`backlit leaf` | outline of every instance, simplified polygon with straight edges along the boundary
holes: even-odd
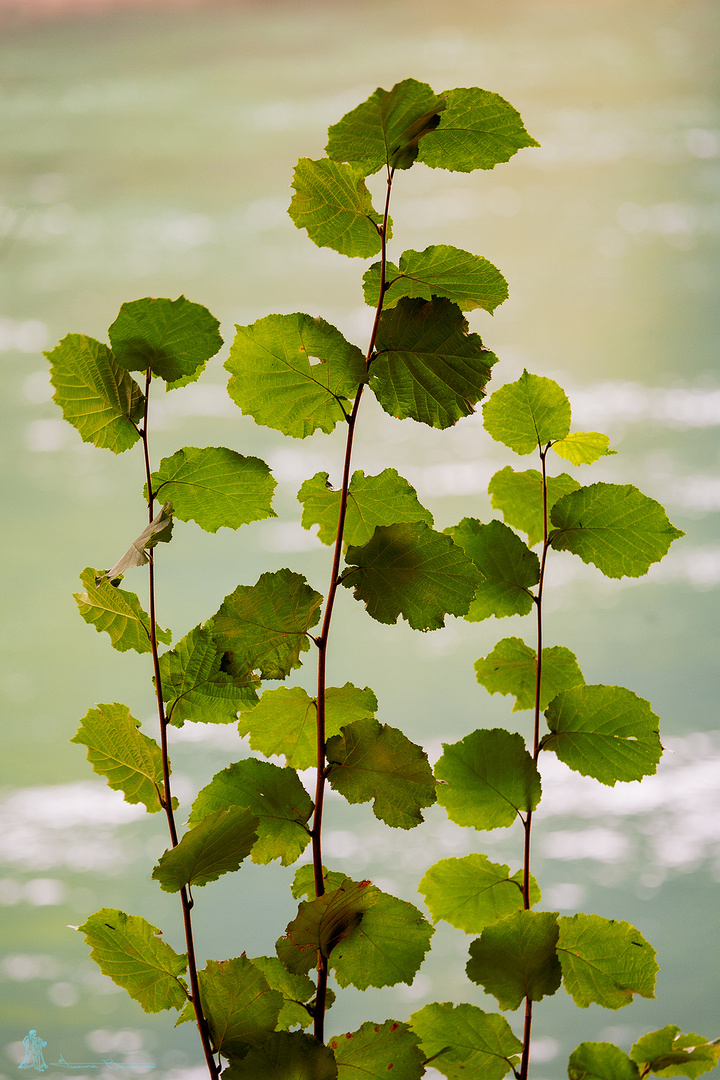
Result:
[[[446,530],[472,560],[482,576],[473,600],[465,616],[466,620],[472,622],[481,621],[491,616],[499,618],[516,614],[525,615],[533,609],[534,595],[530,590],[539,582],[540,570],[539,559],[507,525],[495,520],[482,524],[474,518],[463,518],[458,525]]]
[[[300,313],[285,315],[270,315],[247,326],[239,326],[225,368],[231,373],[227,391],[233,401],[259,424],[273,428],[295,438],[304,438],[317,430],[329,432],[350,413],[350,403],[366,376],[365,358],[359,349],[347,341],[339,331],[324,320]]]
[[[466,967],[468,978],[496,997],[502,1010],[516,1010],[526,997],[535,1002],[555,993],[561,982],[561,970],[557,955],[558,927],[556,913],[520,910],[486,927],[479,938],[470,944],[470,958]]]
[[[244,955],[220,962],[209,960],[204,968],[198,972],[201,1000],[215,1051],[229,1057],[245,1054],[249,1047],[260,1046],[273,1034],[283,1002],[282,994],[271,988],[261,968]]]
[[[357,1031],[347,1033],[328,1039],[328,1046],[333,1050],[338,1068],[338,1080],[386,1080],[390,1070],[393,1080],[419,1080],[424,1074],[424,1055],[419,1047],[419,1037],[405,1024],[390,1019],[382,1023],[366,1022]]]
[[[423,894],[434,921],[444,920],[467,933],[479,933],[488,925],[523,907],[523,871],[519,870],[512,877],[508,866],[491,862],[485,854],[473,853],[462,858],[450,858],[441,860],[428,869],[417,888]],[[530,881],[531,907],[541,899],[541,892],[532,875]]]
[[[139,653],[151,652],[150,629],[150,618],[143,610],[136,595],[113,586],[94,569],[88,567],[79,575],[86,592],[73,594],[83,619],[99,632],[107,632],[114,648],[122,652],[131,649]],[[156,635],[159,642],[169,644],[172,638],[171,632],[156,625]]]
[[[479,335],[468,333],[468,323],[457,306],[447,299],[421,300],[402,297],[394,308],[381,314],[370,371],[370,386],[384,410],[395,418],[410,418],[436,428],[447,428],[474,411],[474,407],[484,394],[496,356],[484,348]]]
[[[92,947],[91,956],[102,972],[123,989],[149,1013],[172,1008],[181,1009],[186,1003],[188,997],[184,982],[178,977],[187,969],[187,955],[177,953],[162,939],[160,930],[139,916],[128,915],[116,909],[103,908],[88,918],[78,929],[85,934],[85,942]]]
[[[464,311],[480,308],[492,313],[508,296],[507,282],[498,269],[486,259],[450,245],[433,245],[421,251],[407,250],[401,255],[398,266],[389,263],[386,268],[386,289],[383,299],[383,309],[393,308],[402,297],[430,300],[434,297],[446,297]],[[366,304],[374,307],[378,305],[381,280],[381,263],[374,263],[362,278]]]
[[[427,1059],[431,1059],[432,1066],[450,1080],[502,1080],[514,1066],[518,1065],[522,1046],[505,1019],[498,1014],[489,1014],[471,1004],[431,1003],[412,1015],[410,1021],[412,1029],[420,1036],[422,1049]]]
[[[287,1030],[295,1026],[307,1027],[312,1021],[312,1014],[304,1005],[314,998],[316,991],[315,983],[305,975],[293,975],[286,969],[277,956],[252,957],[252,964],[261,970],[271,988],[282,995],[283,1003],[276,1022],[277,1030]],[[329,990],[328,997],[333,992]]]
[[[258,839],[252,850],[252,862],[266,863],[279,857],[284,865],[292,864],[302,853],[310,839],[306,824],[312,812],[313,803],[294,770],[252,758],[248,758],[231,765],[215,775],[196,797],[189,820],[191,828],[217,810],[235,806],[247,808],[259,819],[257,827]]]
[[[401,614],[415,630],[437,629],[443,626],[445,614],[465,615],[481,578],[471,560],[448,536],[436,532],[422,522],[378,527],[369,542],[362,547],[350,547],[346,554],[347,568],[341,576],[343,586],[354,589],[354,598],[364,601],[368,614],[379,622],[393,624]]]
[[[439,125],[422,139],[419,148],[418,159],[430,167],[454,171],[468,172],[478,169],[492,169],[496,164],[508,161],[521,147],[540,146],[526,131],[519,113],[505,100],[497,94],[478,88],[455,88],[443,94],[446,104],[445,110],[441,113]]]
[[[184,385],[197,379],[205,368],[207,360],[216,354],[222,346],[223,340],[218,333],[219,323],[205,307],[180,296],[177,300],[147,298],[123,304],[115,321],[109,329],[110,342],[118,365],[130,371],[142,371],[151,370],[153,375],[166,379],[169,388]]]
[[[344,543],[351,545],[363,545],[369,541],[377,525],[391,525],[396,523],[422,521],[433,525],[433,514],[419,503],[415,489],[391,467],[378,475],[366,477],[361,469],[353,474],[349,487],[344,532]],[[340,506],[341,492],[332,488],[328,482],[328,472],[320,472],[303,483],[298,493],[298,501],[303,505],[302,526],[307,529],[319,524],[318,538],[325,544],[333,544],[336,538]]]
[[[287,212],[297,227],[306,229],[310,239],[319,247],[328,247],[349,257],[369,258],[381,250],[380,234],[377,227],[384,219],[373,208],[371,195],[364,181],[365,172],[350,165],[325,158],[317,160],[301,157],[296,166],[291,184],[295,191]]]
[[[550,516],[555,529],[551,534],[551,545],[558,550],[567,550],[577,555],[586,563],[593,563],[606,576],[612,578],[643,576],[652,564],[661,560],[667,553],[673,540],[686,535],[670,523],[663,507],[631,485],[596,483],[565,496],[554,507]]]
[[[630,1051],[631,1058],[637,1063],[643,1076],[649,1067],[652,1072],[662,1077],[685,1076],[694,1078],[703,1074],[717,1065],[720,1054],[720,1044],[715,1040],[711,1043],[701,1036],[694,1033],[680,1034],[680,1028],[675,1025],[668,1025],[661,1029],[647,1034],[639,1039]]]
[[[443,744],[443,754],[435,766],[435,777],[442,782],[437,789],[438,802],[445,808],[449,818],[460,825],[486,830],[512,825],[519,815],[536,808],[541,798],[541,783],[537,768],[520,735],[500,729],[482,729],[471,733],[456,744]]]
[[[342,728],[342,732],[328,740],[326,748],[329,784],[352,804],[373,800],[373,811],[376,817],[393,827],[412,828],[424,821],[421,809],[435,803],[435,785],[432,771],[423,748],[413,743],[398,729],[366,717]]]
[[[586,1042],[579,1045],[570,1056],[568,1064],[568,1080],[639,1080],[640,1073],[635,1063],[621,1050],[613,1044],[605,1042]]]
[[[297,899],[313,900],[316,896],[314,873],[314,867],[310,862],[297,867],[291,887],[291,893]],[[324,866],[322,867],[323,887],[325,892],[331,892],[343,886],[346,880],[346,875],[338,871],[330,871]]]
[[[659,736],[659,719],[652,711],[648,702],[624,687],[601,685],[581,685],[561,692],[550,704],[545,714],[551,733],[543,738],[541,748],[551,750],[572,769],[584,775],[591,776],[609,786],[614,786],[617,781],[633,781],[655,773],[663,751]]]
[[[236,529],[244,524],[276,516],[270,504],[276,484],[267,465],[257,457],[247,457],[223,447],[184,447],[170,457],[161,460],[159,470],[151,476],[154,497],[172,500],[175,516],[184,521],[195,520],[200,527],[209,532],[216,532],[221,526]]]
[[[253,1047],[242,1059],[234,1058],[222,1074],[223,1080],[337,1080],[338,1074],[337,1067],[332,1051],[313,1036],[300,1032],[278,1031],[258,1047]]]
[[[560,386],[551,379],[531,374],[525,370],[516,382],[506,384],[494,392],[483,407],[483,424],[493,439],[502,443],[522,456],[542,448],[549,443],[564,438],[569,432],[571,420],[571,408],[568,398]]]
[[[558,921],[560,929],[558,952],[565,988],[577,1005],[584,1008],[593,1003],[615,1010],[631,1003],[634,994],[653,999],[655,980],[658,968],[654,949],[633,926],[623,921],[608,920],[597,915],[580,913],[572,917],[561,916]]]
[[[139,731],[140,722],[132,716],[126,705],[114,703],[99,705],[86,714],[77,733],[70,741],[88,747],[87,759],[96,773],[107,778],[108,785],[113,789],[122,791],[126,802],[133,804],[142,803],[151,814],[163,809],[161,798],[164,792],[161,748],[155,741]]]
[[[570,461],[572,465],[590,464],[605,456],[617,453],[609,449],[609,437],[599,432],[571,432],[565,438],[553,443],[552,449],[561,457]]]
[[[516,700],[513,711],[532,709],[535,705],[537,662],[537,653],[518,637],[502,639],[487,656],[476,661],[474,666],[478,682],[491,694],[498,693],[515,696]],[[540,708],[544,710],[560,691],[585,683],[574,653],[562,646],[543,648],[542,660]]]
[[[505,523],[528,534],[528,544],[531,548],[544,539],[543,522],[542,474],[536,470],[517,472],[508,466],[494,474],[488,486],[492,506],[502,512]],[[547,477],[547,499],[548,533],[550,512],[555,504],[562,496],[579,489],[581,485],[566,472],[557,476]]]
[[[174,650],[163,653],[160,658],[160,667],[163,697],[167,705],[166,713],[170,723],[179,728],[187,721],[210,723],[235,723],[240,710],[253,704],[257,699],[255,687],[259,681],[248,676],[246,680],[234,678],[225,668],[225,654],[215,641],[211,632],[212,621],[204,625],[197,626],[178,642]]]
[[[83,441],[108,449],[117,454],[129,449],[140,437],[137,425],[142,418],[144,409],[144,395],[135,380],[118,364],[107,346],[83,334],[68,334],[52,351],[44,353],[51,364],[50,380],[55,389],[53,399],[62,410],[64,419],[78,430]]]
[[[245,808],[233,806],[226,809],[220,809],[208,815],[182,837],[178,845],[166,851],[153,871],[152,876],[165,892],[175,892],[187,885],[202,886],[219,878],[222,874],[235,871],[250,852],[257,838],[258,818]]]
[[[172,503],[168,501],[134,541],[129,548],[113,567],[96,580],[96,585],[104,580],[111,582],[116,578],[121,576],[130,568],[146,565],[150,559],[147,553],[160,542],[169,542],[172,534],[173,522],[172,516],[173,510]]]

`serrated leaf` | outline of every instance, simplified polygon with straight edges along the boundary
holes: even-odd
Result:
[[[364,171],[347,164],[324,158],[317,160],[301,157],[296,166],[291,184],[295,191],[287,212],[297,227],[306,229],[310,239],[319,247],[328,247],[348,257],[368,258],[378,253],[382,247],[378,227],[384,218],[373,209],[371,195],[364,181]],[[388,220],[388,237],[392,234]]]
[[[236,871],[251,850],[258,837],[257,828],[260,820],[248,809],[234,806],[210,813],[183,836],[177,846],[166,851],[153,871],[152,876],[165,892],[177,892],[186,885],[203,886],[226,873]]]
[[[668,1025],[661,1029],[647,1034],[639,1039],[630,1051],[631,1058],[637,1063],[643,1076],[649,1070],[662,1077],[683,1076],[694,1078],[712,1069],[718,1062],[720,1055],[720,1046],[716,1040],[711,1043],[701,1036],[694,1033],[680,1034],[680,1028],[675,1025]]]
[[[492,313],[508,296],[507,282],[498,269],[486,259],[450,245],[433,245],[421,251],[407,250],[401,255],[398,266],[387,264],[385,278],[386,288],[383,298],[383,309],[387,310],[395,306],[402,297],[430,300],[434,297],[445,297],[464,311],[480,308]],[[379,301],[381,278],[381,263],[374,263],[362,278],[366,304],[376,308]]]
[[[194,520],[204,531],[215,532],[221,527],[236,529],[245,524],[277,516],[272,509],[271,502],[276,483],[265,462],[255,457],[247,457],[223,447],[184,447],[169,458],[161,459],[159,470],[151,475],[153,496],[172,500],[175,516],[184,521]]]
[[[313,900],[316,896],[313,864],[307,863],[298,867],[295,873],[291,887],[291,894],[297,899]],[[346,875],[338,871],[330,871],[323,865],[322,872],[324,892],[330,892],[342,887],[346,880]]]
[[[468,323],[457,306],[444,298],[427,301],[402,297],[394,308],[381,312],[370,371],[369,384],[385,412],[400,419],[409,418],[443,430],[474,411],[474,407],[484,394],[496,356],[484,348],[480,335],[468,333]]]
[[[542,474],[536,470],[517,472],[508,466],[494,474],[488,486],[492,506],[502,512],[505,523],[528,534],[528,544],[531,548],[544,539],[543,515]],[[581,485],[566,472],[557,476],[547,477],[547,511],[549,532],[549,518],[552,508],[561,497],[579,489]]]
[[[289,865],[297,859],[308,844],[310,837],[306,824],[312,812],[313,803],[294,770],[277,766],[251,757],[231,765],[214,776],[211,782],[200,791],[194,801],[189,821],[191,827],[216,810],[233,806],[246,807],[259,819],[257,827],[258,839],[252,850],[252,862],[265,863],[279,857],[284,865]]]
[[[122,791],[126,802],[133,804],[142,803],[151,814],[163,809],[164,788],[161,748],[155,741],[139,731],[140,722],[132,716],[127,706],[117,703],[100,705],[86,714],[77,733],[70,741],[88,747],[87,759],[96,773],[105,777],[111,789]]]
[[[130,649],[140,653],[151,651],[150,628],[150,618],[142,608],[136,594],[114,587],[93,568],[88,567],[79,575],[86,592],[73,594],[82,617],[87,623],[94,626],[98,632],[107,632],[114,648],[122,652]],[[156,636],[158,641],[168,645],[173,637],[169,630],[162,630],[156,623]]]
[[[642,577],[652,564],[661,560],[667,553],[673,540],[686,535],[670,523],[663,507],[631,485],[596,483],[569,494],[558,501],[553,508],[550,518],[555,529],[550,536],[552,547],[558,550],[567,550],[577,555],[586,563],[593,563],[607,578]]]
[[[273,428],[295,438],[304,438],[318,429],[330,433],[339,422],[346,419],[359,386],[366,378],[366,362],[361,351],[325,320],[301,313],[285,315],[270,315],[250,325],[236,327],[236,335],[225,368],[231,373],[227,391],[233,401],[259,424]]]
[[[458,525],[445,530],[472,560],[482,576],[473,600],[465,616],[467,621],[476,622],[492,616],[499,618],[517,614],[526,615],[532,610],[535,595],[529,590],[539,582],[540,572],[539,559],[510,528],[495,519],[483,525],[474,518],[463,518]]]
[[[250,676],[257,669],[263,679],[284,679],[295,668],[300,666],[300,653],[309,649],[308,630],[319,621],[323,597],[309,586],[303,576],[286,569],[262,574],[254,586],[238,586],[233,593],[227,596],[213,619],[212,634],[219,647],[232,656],[228,669],[234,677],[251,681]]]
[[[486,830],[513,825],[519,814],[536,809],[541,797],[541,783],[537,767],[521,736],[501,729],[483,729],[471,733],[455,744],[443,744],[443,753],[435,767],[435,777],[442,782],[437,789],[438,804],[444,806],[450,819],[460,825]]]
[[[617,781],[630,782],[655,773],[663,751],[659,736],[659,719],[652,711],[648,702],[624,687],[601,685],[582,685],[561,692],[550,704],[545,714],[551,734],[544,736],[541,748],[553,750],[559,758],[573,770],[592,777],[609,786],[614,786]]]
[[[537,666],[537,653],[518,637],[501,639],[486,658],[479,658],[474,666],[478,683],[492,694],[498,693],[515,696],[516,700],[513,711],[532,709],[535,705]],[[583,684],[584,680],[575,656],[570,650],[562,646],[543,648],[541,679],[540,708],[544,710],[560,691]]]
[[[433,514],[419,503],[415,489],[391,467],[378,475],[366,477],[363,470],[354,471],[349,487],[343,539],[347,545],[362,545],[368,542],[377,526],[406,522],[423,521],[429,525],[433,525]],[[336,538],[340,508],[341,492],[332,488],[328,482],[328,472],[320,472],[302,484],[297,497],[303,508],[301,524],[307,529],[319,524],[318,538],[325,544],[333,544]]]
[[[215,355],[222,346],[223,341],[218,332],[220,322],[204,307],[181,296],[175,301],[165,298],[146,298],[123,304],[115,321],[109,329],[110,342],[118,364],[129,371],[145,371],[149,369],[168,383],[168,389],[195,381],[202,373],[208,359]]]
[[[51,351],[44,354],[51,364],[50,380],[55,389],[53,399],[62,410],[64,419],[78,430],[83,440],[101,448],[107,448],[117,454],[129,449],[140,437],[136,422],[141,420],[144,410],[144,395],[135,380],[118,364],[107,346],[83,334],[69,334]]]
[[[309,902],[301,902],[297,917],[287,927],[285,936],[276,943],[278,955],[290,972],[305,973],[316,964],[318,950],[322,951],[340,986],[352,985],[361,990],[371,986],[379,987],[412,982],[428,948],[434,929],[413,905],[382,892],[369,881],[356,882],[346,877],[340,886]]]
[[[636,1065],[626,1054],[613,1044],[605,1042],[584,1042],[575,1049],[570,1056],[568,1064],[568,1080],[639,1080],[640,1073]]]
[[[633,926],[623,921],[608,920],[596,915],[580,913],[572,917],[561,916],[558,921],[560,929],[558,952],[565,988],[579,1007],[585,1008],[594,1002],[605,1008],[616,1010],[631,1003],[634,994],[653,999],[655,980],[658,968],[654,949]]]
[[[350,547],[345,555],[348,566],[341,576],[341,583],[348,588],[353,588],[355,598],[364,602],[369,615],[379,622],[393,624],[401,614],[414,630],[438,629],[443,626],[446,613],[461,616],[466,613],[481,579],[471,560],[448,536],[436,532],[422,522],[378,527],[369,542],[361,547]]]
[[[551,379],[531,374],[525,370],[516,382],[506,384],[495,391],[483,406],[483,424],[493,439],[502,443],[522,456],[545,447],[548,443],[563,439],[569,432],[571,420],[570,402],[561,387]]]
[[[557,913],[520,910],[488,926],[470,945],[470,958],[466,966],[467,978],[483,987],[486,992],[496,997],[501,1009],[515,1011],[526,997],[535,1002],[556,992],[561,982],[561,970],[556,951],[558,936]]]
[[[561,457],[570,461],[572,465],[591,464],[604,456],[613,455],[617,452],[609,449],[609,436],[598,432],[571,432],[564,438],[552,444],[552,449]]]
[[[261,1046],[273,1033],[283,1004],[282,994],[271,988],[261,968],[244,955],[239,957],[219,962],[209,960],[205,968],[198,972],[201,1000],[214,1051],[226,1057],[242,1056],[251,1047]]]
[[[210,723],[236,723],[240,709],[250,706],[258,700],[255,688],[259,681],[248,676],[246,680],[234,678],[225,668],[226,654],[214,640],[211,630],[212,622],[197,626],[178,642],[175,649],[159,656],[163,698],[167,704],[166,715],[172,726],[181,727],[187,721]]]
[[[522,1044],[513,1033],[505,1018],[497,1014],[489,1014],[471,1004],[431,1003],[412,1015],[410,1021],[412,1028],[420,1036],[422,1049],[427,1059],[431,1060],[432,1066],[450,1080],[502,1080],[519,1062],[518,1056],[522,1051]]]
[[[373,801],[373,811],[376,817],[392,827],[412,828],[424,821],[421,809],[435,803],[435,783],[426,753],[421,746],[413,743],[398,729],[380,723],[373,718],[365,718],[343,727],[342,732],[328,740],[326,746],[327,774],[330,785],[351,803]]]
[[[230,1064],[222,1073],[223,1080],[337,1080],[338,1074],[337,1067],[332,1051],[313,1036],[300,1032],[290,1032],[278,1031],[258,1047],[253,1048],[241,1059],[232,1059]]]
[[[523,869],[511,876],[508,865],[492,863],[485,854],[473,853],[462,858],[450,858],[441,860],[428,869],[417,888],[423,894],[434,921],[444,920],[467,933],[479,933],[488,925],[523,907]],[[530,897],[532,907],[541,899],[540,890],[531,874],[530,881]]]
[[[312,1021],[312,1015],[305,1003],[311,1002],[316,992],[316,985],[308,976],[290,974],[277,956],[262,956],[252,958],[252,964],[261,970],[271,988],[282,995],[283,1003],[275,1025],[278,1030],[286,1030],[296,1026],[307,1027]],[[326,1004],[329,1009],[332,991],[328,991],[328,1000]]]
[[[172,515],[173,511],[172,503],[168,501],[137,538],[133,542],[130,547],[116,564],[95,581],[97,585],[104,580],[111,582],[124,574],[126,570],[138,566],[146,565],[150,559],[146,553],[160,542],[169,542],[171,538],[173,525]]]
[[[417,154],[418,140],[435,126],[444,102],[434,94],[429,85],[407,78],[388,91],[378,87],[365,101],[328,129],[329,140],[326,149],[327,156],[336,161],[347,162],[368,176],[384,166],[403,169],[409,168]]]
[[[179,977],[187,969],[187,956],[176,952],[162,940],[160,930],[139,916],[128,915],[116,909],[103,908],[88,918],[78,929],[85,934],[85,942],[92,947],[91,956],[102,972],[123,989],[149,1013],[172,1008],[181,1009],[189,999],[184,982]]]
[[[422,140],[419,149],[418,159],[430,167],[454,171],[469,172],[479,168],[486,170],[507,161],[521,148],[540,146],[527,132],[518,111],[498,94],[474,87],[452,89],[443,94],[447,106],[441,114],[439,125]]]
[[[383,1023],[365,1022],[357,1031],[335,1036],[327,1041],[334,1053],[338,1068],[338,1080],[385,1080],[391,1070],[393,1080],[419,1080],[424,1074],[424,1055],[419,1047],[419,1038],[406,1024],[389,1019]]]

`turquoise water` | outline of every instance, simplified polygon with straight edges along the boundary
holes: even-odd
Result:
[[[540,1050],[533,1080],[559,1080],[568,1051],[583,1039],[610,1038],[626,1047],[638,1033],[673,1021],[710,1036],[717,1035],[718,764],[717,671],[720,386],[716,368],[720,147],[714,80],[718,14],[711,3],[448,3],[277,4],[77,18],[0,27],[3,162],[0,183],[3,552],[0,680],[4,742],[0,899],[3,905],[3,1072],[15,1076],[17,1044],[32,1026],[48,1041],[47,1060],[85,1062],[112,1054],[176,1073],[200,1063],[193,1035],[165,1016],[147,1016],[97,974],[80,936],[67,929],[104,904],[143,914],[180,948],[177,906],[147,879],[149,865],[167,846],[159,820],[137,818],[94,777],[69,737],[96,701],[127,701],[136,716],[153,715],[145,658],[120,656],[78,618],[71,596],[83,565],[111,565],[142,525],[140,461],[88,449],[62,421],[50,399],[41,351],[72,330],[104,337],[122,301],[146,295],[187,296],[215,312],[228,343],[234,327],[276,310],[320,313],[362,346],[369,324],[359,285],[363,265],[314,248],[285,215],[296,157],[321,155],[327,126],[374,89],[412,75],[434,86],[482,85],[515,103],[543,149],[523,152],[490,174],[453,175],[415,168],[398,183],[394,216],[398,250],[451,242],[490,258],[509,278],[510,298],[493,317],[474,313],[471,326],[499,356],[498,385],[527,369],[557,378],[570,394],[576,426],[608,431],[618,455],[593,468],[594,478],[633,483],[662,502],[686,537],[647,580],[611,583],[559,556],[549,572],[548,637],[574,647],[587,680],[624,684],[653,702],[669,751],[659,777],[613,792],[562,773],[548,775],[537,841],[537,871],[549,906],[630,919],[656,947],[662,968],[656,998],[612,1014],[596,1008],[579,1013],[563,993],[535,1010]],[[155,456],[189,445],[225,444],[267,458],[279,482],[278,519],[214,538],[185,525],[162,556],[160,621],[180,637],[238,584],[281,562],[326,588],[327,551],[298,527],[297,487],[318,469],[339,469],[338,440],[318,437],[285,447],[226,402],[222,366],[227,344],[205,384],[172,394],[156,408]],[[348,594],[341,599],[331,678],[373,686],[381,702],[380,720],[400,726],[432,750],[481,724],[524,727],[524,718],[478,688],[471,665],[502,636],[531,632],[519,622],[456,624],[429,636],[370,623]],[[355,465],[369,473],[391,464],[412,482],[442,528],[465,514],[490,516],[486,481],[509,460],[472,419],[444,434],[390,421],[367,402]],[[427,827],[407,836],[382,830],[368,809],[330,800],[327,857],[417,902],[416,881],[433,859],[475,848],[517,863],[513,835],[464,836],[431,811]],[[198,897],[200,951],[214,957],[267,951],[294,913],[285,870],[251,867],[208,888]],[[466,940],[440,926],[433,955],[413,988],[341,995],[328,1020],[330,1032],[353,1029],[365,1018],[405,1017],[425,1000],[484,1000],[464,976]],[[185,732],[172,757],[184,802],[240,748],[233,732]]]

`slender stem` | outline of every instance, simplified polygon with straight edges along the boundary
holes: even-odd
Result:
[[[347,419],[348,425],[340,497],[340,503],[330,579],[320,634],[315,640],[318,647],[316,749],[316,778],[313,823],[311,830],[315,897],[323,896],[325,890],[322,857],[322,829],[326,775],[325,737],[326,727],[325,723],[327,652],[332,617],[339,581],[339,572],[347,510],[353,445],[358,413],[365,383],[361,383],[358,388],[351,412]],[[390,200],[394,170],[387,168],[387,185],[382,224],[378,228],[381,241],[381,270],[379,296],[366,357],[366,370],[371,365],[386,288],[387,236]],[[320,1041],[324,1041],[324,1018],[326,1002],[328,970],[327,958],[318,950],[318,974],[314,1016],[314,1034]]]
[[[172,803],[167,733],[168,721],[164,707],[157,637],[156,614],[154,549],[148,551],[150,640],[155,682],[155,694],[159,721],[163,782],[161,800],[168,824],[172,847],[178,846],[178,838]],[[219,1068],[214,1058],[207,1021],[202,1010],[191,916],[193,901],[188,886],[180,890],[184,930],[188,959],[188,970],[191,987],[191,999],[207,1065],[211,1080],[218,1080]],[[141,434],[147,487],[148,521],[153,522],[154,494],[152,488],[148,433],[148,417],[151,376],[151,369],[146,372],[144,415]]]

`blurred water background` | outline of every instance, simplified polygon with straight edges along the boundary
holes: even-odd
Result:
[[[53,405],[42,351],[73,330],[102,339],[124,300],[185,294],[220,317],[226,346],[202,382],[157,401],[153,415],[155,460],[182,445],[226,445],[267,458],[279,483],[278,519],[210,537],[188,524],[161,553],[159,618],[179,638],[236,587],[279,565],[289,565],[325,591],[329,552],[299,526],[298,486],[320,468],[339,476],[340,443],[325,435],[286,445],[242,416],[225,396],[223,364],[236,324],[276,311],[321,314],[362,347],[370,326],[360,287],[363,264],[314,247],[286,216],[293,165],[299,156],[321,157],[328,126],[375,89],[411,76],[441,89],[479,84],[514,103],[542,149],[525,151],[491,173],[452,174],[415,167],[395,185],[395,250],[450,242],[491,259],[509,279],[510,298],[493,317],[473,312],[470,325],[499,356],[494,386],[531,371],[558,379],[572,398],[575,427],[607,431],[617,452],[585,476],[633,484],[660,500],[686,536],[645,580],[610,582],[570,557],[554,555],[549,572],[547,642],[572,646],[588,681],[622,684],[652,701],[668,751],[656,777],[612,790],[571,774],[549,756],[535,848],[545,907],[629,919],[656,946],[661,967],[656,996],[617,1013],[576,1009],[563,991],[536,1008],[535,1080],[561,1080],[569,1051],[583,1039],[610,1039],[627,1048],[640,1033],[674,1022],[710,1037],[720,1034],[718,952],[720,826],[717,658],[720,480],[718,473],[717,265],[720,231],[720,133],[717,110],[718,7],[710,0],[447,0],[366,0],[116,8],[35,15],[32,3],[0,5],[2,160],[0,167],[2,532],[0,894],[2,909],[2,1074],[15,1077],[25,1033],[34,1027],[48,1043],[47,1060],[149,1062],[171,1080],[193,1077],[202,1060],[190,1024],[175,1033],[170,1014],[148,1016],[97,971],[75,926],[101,905],[143,914],[182,950],[178,906],[149,880],[149,867],[167,846],[161,820],[137,814],[90,772],[81,748],[67,742],[96,701],[124,701],[151,725],[152,701],[146,657],[121,656],[79,618],[71,597],[81,567],[110,565],[144,525],[139,451],[117,457],[82,444]],[[472,664],[502,636],[533,634],[519,619],[451,625],[432,635],[371,623],[349,594],[340,596],[330,682],[373,686],[381,701],[379,717],[425,744],[432,754],[479,725],[527,728],[528,718],[476,686]],[[369,472],[393,465],[414,484],[441,529],[465,514],[491,517],[486,482],[509,458],[472,417],[446,433],[391,421],[366,399],[355,464]],[[409,834],[382,828],[369,811],[332,798],[327,809],[327,860],[420,904],[416,882],[434,859],[476,849],[519,866],[520,841],[513,831],[471,835],[431,809],[425,826]],[[294,913],[289,870],[249,866],[197,893],[199,955],[217,958],[268,951]],[[464,976],[467,940],[440,924],[433,952],[412,987],[340,995],[328,1019],[330,1033],[351,1030],[366,1019],[403,1018],[427,1000],[469,1001],[496,1009]],[[195,725],[174,736],[175,789],[185,806],[217,769],[247,752],[234,731]]]

